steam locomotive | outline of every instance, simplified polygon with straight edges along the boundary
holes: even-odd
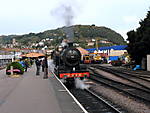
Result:
[[[54,68],[54,72],[58,78],[63,79],[65,83],[70,85],[74,85],[75,78],[80,78],[82,80],[90,75],[85,64],[81,64],[81,55],[80,51],[73,46],[73,42],[71,42],[66,45],[68,46],[65,46],[61,48],[61,47],[56,49],[53,54],[53,59],[55,67]]]

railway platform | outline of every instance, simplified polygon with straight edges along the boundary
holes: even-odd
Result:
[[[6,73],[5,75],[5,70],[0,70],[0,113],[84,113],[86,112],[78,102],[73,99],[67,91],[62,85],[55,77],[52,73],[49,73],[49,78],[47,79],[43,79],[44,72],[41,72],[39,77],[35,75],[36,67],[34,66],[30,68],[29,68],[27,72],[23,73],[25,74],[18,78],[13,78],[7,77]]]

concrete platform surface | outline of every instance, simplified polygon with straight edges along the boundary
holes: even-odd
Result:
[[[78,106],[76,105],[75,105],[72,98],[67,94],[64,94],[64,96],[60,90],[60,92],[56,92],[56,88],[55,90],[54,88],[62,87],[57,84],[55,79],[54,76],[49,77],[49,79],[43,79],[43,72],[40,73],[40,76],[36,76],[35,73],[36,69],[34,65],[32,68],[28,69],[28,72],[25,72],[23,76],[19,78],[9,78],[4,75],[6,70],[0,71],[0,81],[0,113],[83,113],[80,107],[70,107],[73,105]],[[64,105],[63,107],[60,103],[63,103]],[[54,82],[56,86],[52,86],[54,85]]]

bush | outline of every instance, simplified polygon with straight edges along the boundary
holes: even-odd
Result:
[[[10,69],[11,71],[11,66],[13,66],[13,73],[19,74],[23,74],[24,73],[24,69],[20,63],[18,62],[13,62],[7,66],[6,70],[6,74],[9,75],[11,74]]]

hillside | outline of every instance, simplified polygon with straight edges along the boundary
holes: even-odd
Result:
[[[125,44],[125,42],[122,36],[114,31],[108,28],[104,27],[100,27],[93,25],[73,25],[75,26],[71,26],[68,28],[72,29],[74,36],[73,36],[75,41],[82,44],[84,47],[85,40],[95,39],[95,38],[99,40],[106,40],[112,42],[111,46],[112,45],[121,45]],[[42,39],[46,39],[48,38],[56,40],[51,43],[52,45],[56,45],[56,43],[60,42],[59,39],[66,38],[66,33],[64,31],[65,27],[61,27],[63,28],[60,28],[52,30],[48,30],[44,32],[36,33],[31,33],[23,35],[18,35],[20,36],[15,35],[7,36],[1,36],[0,39],[1,43],[5,43],[3,44],[9,43],[13,39],[11,38],[15,38],[17,42],[18,42],[22,45],[31,45],[32,43],[36,43],[42,40]]]

